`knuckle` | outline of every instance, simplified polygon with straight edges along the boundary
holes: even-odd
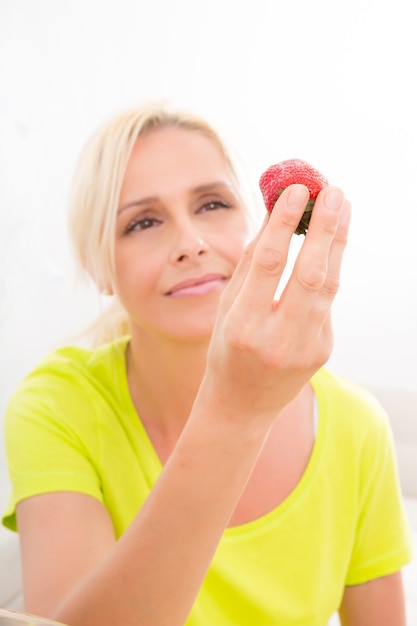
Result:
[[[319,291],[325,283],[326,279],[326,274],[323,268],[319,267],[309,266],[311,267],[305,267],[299,268],[298,272],[296,273],[296,277],[299,283],[306,291],[313,292]]]
[[[240,334],[236,332],[232,332],[229,336],[229,344],[237,353],[241,354],[245,353],[252,352],[254,348],[253,341],[251,341],[250,335],[241,333]]]
[[[336,276],[327,276],[322,289],[325,294],[332,297],[336,295],[340,287],[340,281],[338,277]]]
[[[235,316],[230,316],[226,321],[224,325],[224,335],[227,339],[228,345],[234,350],[240,353],[249,351],[253,349],[253,333],[252,333],[248,323],[241,319],[236,319]]]
[[[262,274],[273,275],[280,275],[285,267],[286,262],[286,258],[280,251],[270,247],[266,247],[259,251],[256,258],[256,263],[258,271]]]
[[[330,216],[331,217],[323,217],[321,222],[320,224],[320,228],[323,233],[324,234],[333,238],[334,237],[337,230],[338,225],[334,217]]]
[[[297,227],[302,215],[299,215],[292,210],[288,208],[282,210],[280,217],[281,217],[281,228],[286,229],[293,233]]]

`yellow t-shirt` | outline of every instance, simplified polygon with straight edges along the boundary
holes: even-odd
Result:
[[[318,405],[319,425],[313,452],[301,480],[286,500],[271,512],[252,522],[226,529],[186,626],[324,626],[339,606],[345,586],[358,584],[396,571],[411,559],[410,533],[402,507],[391,434],[386,414],[374,398],[363,389],[322,369],[311,379]],[[40,493],[68,490],[82,492],[100,500],[110,512],[117,537],[127,528],[157,480],[162,467],[132,404],[126,379],[125,356],[127,338],[92,351],[76,348],[65,348],[52,353],[23,381],[10,400],[5,419],[6,451],[13,492],[2,522],[6,526],[16,530],[15,508],[18,501]]]

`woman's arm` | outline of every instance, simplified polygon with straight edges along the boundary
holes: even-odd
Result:
[[[265,434],[248,432],[238,436],[234,424],[231,428],[226,418],[223,427],[219,424],[217,430],[190,429],[190,434],[180,442],[139,514],[116,544],[109,514],[103,505],[92,497],[77,493],[63,492],[39,495],[23,501],[17,506],[17,518],[21,543],[24,578],[25,607],[28,612],[57,619],[72,626],[102,626],[118,624],[183,625],[194,601],[219,541],[249,476],[263,442]]]
[[[220,424],[216,433],[199,430],[193,441],[180,442],[135,521],[116,544],[109,514],[103,505],[92,497],[77,493],[64,492],[40,495],[25,500],[17,506],[18,527],[21,540],[24,577],[25,609],[31,613],[55,618],[72,626],[84,625],[131,624],[183,624],[191,608],[220,538],[261,449],[263,438],[258,434],[236,435],[236,427],[230,428],[225,419],[223,431]]]
[[[406,626],[405,607],[401,571],[360,585],[346,587],[339,615],[343,626]]]
[[[25,610],[35,615],[52,616],[62,601],[87,573],[94,569],[114,547],[116,541],[111,520],[107,509],[97,500],[87,495],[71,492],[44,493],[27,499],[17,504],[17,520],[21,549]]]
[[[337,291],[342,255],[346,242],[350,209],[339,190],[328,187],[318,196],[308,232],[290,278],[278,303],[274,296],[284,270],[290,242],[307,200],[307,189],[297,185],[285,190],[257,239],[247,250],[222,298],[218,318],[209,349],[207,369],[189,419],[177,444],[150,495],[131,525],[118,542],[112,545],[106,521],[100,521],[101,540],[94,554],[88,552],[83,565],[84,548],[92,538],[97,512],[92,514],[84,529],[78,525],[84,513],[81,506],[77,512],[76,537],[71,538],[72,548],[65,552],[62,563],[54,562],[53,550],[72,532],[57,500],[52,521],[48,522],[49,502],[39,496],[37,514],[47,525],[43,536],[49,564],[48,579],[56,575],[61,579],[52,602],[55,618],[72,626],[108,626],[118,623],[124,626],[183,626],[197,595],[218,544],[249,478],[270,429],[283,407],[296,396],[315,372],[329,357],[332,347],[330,308]],[[30,505],[21,504],[18,515],[24,553],[33,561],[36,528],[28,532]],[[69,566],[72,572],[67,580],[61,570]],[[33,573],[26,586],[38,584]],[[27,570],[35,573],[35,566],[30,562]]]

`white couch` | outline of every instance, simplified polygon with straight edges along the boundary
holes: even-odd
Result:
[[[408,626],[417,626],[417,391],[413,391],[397,389],[380,389],[376,388],[372,390],[386,408],[390,416],[397,452],[400,476],[405,505],[410,521],[413,532],[415,555],[413,562],[404,569],[404,577],[407,607]],[[21,587],[21,574],[18,539],[15,534],[0,526],[0,608],[23,610],[23,601]],[[4,459],[0,457],[0,511],[4,510],[8,495],[9,487]],[[330,625],[338,625],[338,620],[335,615]]]

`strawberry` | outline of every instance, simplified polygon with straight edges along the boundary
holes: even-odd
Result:
[[[279,196],[285,188],[294,183],[305,185],[308,189],[310,194],[310,198],[308,202],[304,213],[299,223],[295,232],[297,234],[305,234],[309,224],[312,211],[315,201],[320,191],[329,184],[326,178],[318,171],[306,162],[299,159],[289,159],[275,165],[270,166],[261,176],[259,183],[267,211],[271,212]]]

